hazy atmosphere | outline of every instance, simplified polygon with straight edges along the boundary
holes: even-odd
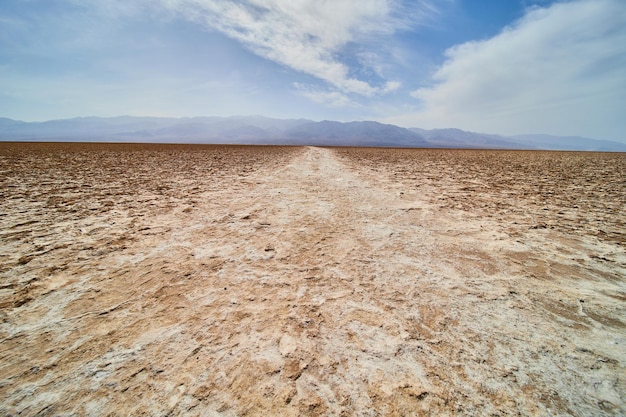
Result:
[[[0,416],[204,416],[227,417],[626,416],[626,0],[0,0]]]
[[[334,1],[123,0],[5,0],[0,3],[0,116],[19,120],[36,121],[83,116],[220,116],[257,114],[280,118],[305,118],[317,120],[371,120],[427,129],[452,127],[473,131],[509,135],[532,133],[581,136],[625,142],[626,52],[626,3],[621,0],[539,1],[338,0]]]

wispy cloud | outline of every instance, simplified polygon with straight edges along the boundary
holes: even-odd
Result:
[[[300,95],[316,103],[325,105],[336,108],[349,107],[358,107],[358,104],[353,101],[347,96],[339,91],[319,90],[309,85],[305,85],[298,83],[293,83],[296,90]]]
[[[516,133],[523,131],[563,132],[563,126],[570,126],[572,132],[579,134],[602,131],[602,125],[625,127],[623,105],[626,93],[626,3],[621,0],[582,0],[555,4],[547,8],[531,7],[523,18],[494,37],[484,41],[463,43],[446,51],[447,61],[433,74],[434,85],[417,89],[411,94],[421,102],[421,111],[390,119],[403,124],[430,127],[455,125],[464,128]],[[615,136],[616,132],[606,132],[607,137]]]
[[[241,43],[258,55],[324,81],[341,93],[369,96],[386,92],[396,85],[393,80],[380,80],[376,83],[353,76],[351,66],[338,58],[338,54],[349,44],[364,41],[375,36],[386,36],[398,29],[417,24],[436,10],[429,0],[407,2],[410,6],[396,0],[254,0],[242,1],[220,0],[161,0],[173,11],[212,30],[216,30]]]

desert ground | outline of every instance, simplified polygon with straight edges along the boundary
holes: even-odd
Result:
[[[0,144],[0,415],[18,415],[365,416],[608,416],[626,413],[626,154],[509,151],[102,144]]]

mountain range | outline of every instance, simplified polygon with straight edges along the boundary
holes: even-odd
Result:
[[[85,117],[37,122],[25,122],[0,117],[0,141],[82,141],[107,142],[180,143],[244,144],[316,145],[321,146],[366,146],[389,147],[443,148],[512,149],[568,150],[591,151],[613,151],[626,152],[626,143],[578,137],[565,137],[535,134],[529,135],[506,136],[469,132],[457,129],[433,129],[407,128],[371,121],[340,122],[334,121],[314,121],[306,119],[277,119],[260,116],[207,117],[173,118],[120,116],[111,118]]]

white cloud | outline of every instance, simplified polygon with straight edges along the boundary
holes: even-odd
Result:
[[[401,87],[401,83],[397,81],[390,81],[386,82],[384,87],[383,90],[385,92],[392,92],[397,90]]]
[[[626,130],[624,103],[626,95],[626,3],[622,0],[582,0],[555,4],[547,8],[530,8],[522,19],[493,38],[484,41],[463,43],[446,51],[447,60],[434,74],[435,85],[418,89],[411,94],[422,103],[421,111],[390,118],[391,122],[424,127],[458,127],[474,130],[504,133],[541,132],[560,134],[582,134],[616,138]]]
[[[188,19],[220,32],[240,42],[256,54],[324,81],[342,93],[352,93],[368,96],[386,92],[395,85],[392,80],[390,84],[374,85],[350,75],[350,67],[336,57],[348,43],[358,42],[373,36],[389,35],[399,28],[414,25],[434,11],[430,0],[410,1],[410,7],[397,0],[250,0],[244,1],[222,0],[161,0],[171,9]]]

